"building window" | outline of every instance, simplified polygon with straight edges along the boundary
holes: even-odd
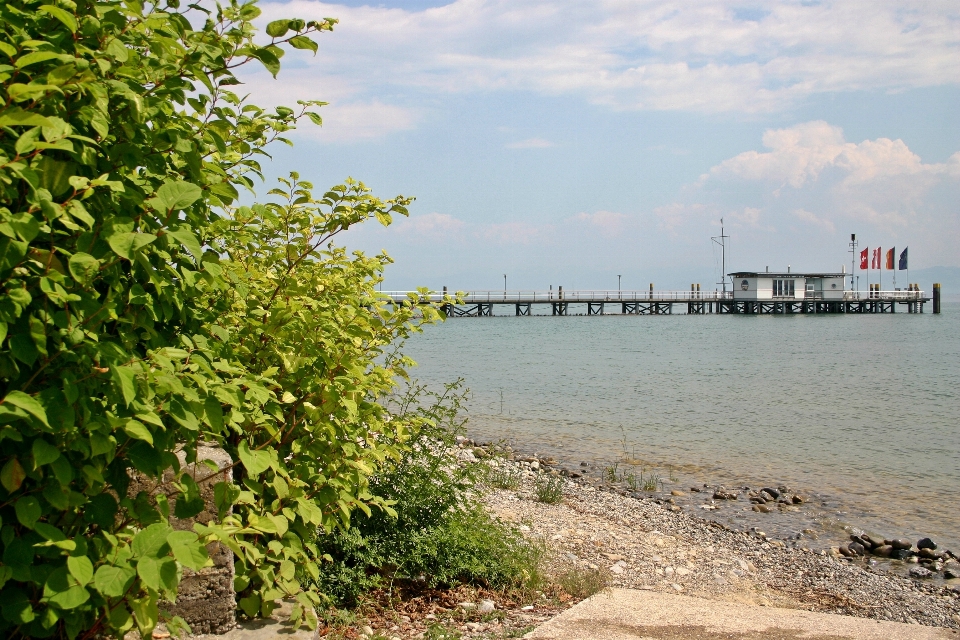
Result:
[[[773,297],[795,297],[795,281],[791,279],[790,280],[780,279],[773,279]]]

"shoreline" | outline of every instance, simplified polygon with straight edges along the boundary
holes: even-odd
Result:
[[[800,490],[770,480],[745,483],[726,474],[723,483],[707,474],[684,473],[682,465],[653,465],[621,456],[610,458],[589,455],[579,458],[573,457],[570,451],[545,445],[539,449],[550,453],[540,453],[516,437],[494,441],[486,438],[475,441],[465,437],[459,438],[482,448],[500,449],[501,455],[506,448],[518,460],[536,459],[541,463],[578,482],[640,499],[657,501],[677,510],[742,531],[760,531],[789,545],[829,551],[849,544],[854,536],[870,538],[914,538],[913,543],[927,537],[942,542],[938,535],[923,531],[905,534],[902,528],[898,529],[892,515],[890,526],[876,527],[877,514],[862,515],[855,511],[856,499],[845,501],[840,497],[810,487]],[[906,575],[911,567],[909,563],[889,562],[886,557],[871,555],[868,546],[865,562]],[[627,476],[645,468],[651,471],[644,479],[658,478],[657,489],[639,486],[638,477],[628,482]],[[763,500],[756,499],[764,489],[787,497],[788,504],[778,495]],[[960,561],[960,549],[951,549],[957,553],[946,552]],[[938,570],[932,578],[937,581],[942,577]],[[615,482],[610,479],[611,472],[619,477]],[[660,477],[657,472],[667,475],[681,477]],[[877,536],[878,530],[887,535]],[[788,500],[796,495],[801,499]]]
[[[611,586],[678,593],[707,598],[950,628],[960,628],[960,579],[954,584],[935,584],[892,574],[824,551],[789,546],[781,540],[768,539],[757,532],[741,532],[671,507],[677,506],[607,491],[556,473],[563,483],[564,497],[559,504],[538,503],[533,492],[533,476],[552,472],[546,469],[531,468],[532,462],[493,459],[492,465],[510,465],[523,475],[518,489],[489,489],[481,499],[497,517],[518,527],[529,537],[544,541],[553,553],[554,568],[565,566],[608,570]]]

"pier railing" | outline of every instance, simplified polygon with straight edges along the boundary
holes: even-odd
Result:
[[[632,302],[715,302],[734,300],[733,292],[680,290],[676,291],[622,290],[572,290],[568,291],[552,290],[476,290],[465,292],[462,298],[463,304],[527,304],[561,302],[569,303]],[[899,302],[924,301],[927,297],[924,291],[916,290],[874,291],[843,291],[843,298],[826,297],[819,293],[801,292],[794,298],[775,298],[766,300],[775,302],[792,301],[836,301],[852,302],[877,300]],[[424,296],[412,291],[384,291],[380,294],[398,303],[409,301],[412,294],[417,294],[421,302],[443,302],[444,293],[434,292]]]
[[[702,291],[686,291],[612,290],[573,290],[569,291],[551,290],[546,291],[528,290],[482,290],[465,292],[462,298],[464,304],[489,303],[493,304],[516,303],[520,304],[562,302],[570,303],[629,302],[659,301],[664,302],[688,302],[695,301],[712,302],[732,299],[732,292]],[[381,295],[388,296],[396,302],[408,301],[414,292],[402,291],[383,291]],[[443,302],[443,294],[435,292],[419,298],[424,302]]]
[[[873,300],[896,301],[918,301],[927,298],[924,291],[918,290],[900,290],[886,291],[876,290],[874,291],[850,291],[844,292],[843,301],[866,301]]]

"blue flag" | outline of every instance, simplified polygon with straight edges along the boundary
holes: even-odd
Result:
[[[899,270],[908,270],[908,248],[905,248],[901,253],[899,259]]]

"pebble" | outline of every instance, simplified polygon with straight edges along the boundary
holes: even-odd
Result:
[[[523,522],[531,526],[529,534],[555,547],[557,561],[582,567],[617,566],[612,557],[623,557],[622,573],[610,570],[611,584],[618,587],[687,593],[701,597],[727,599],[746,593],[756,601],[765,598],[772,607],[779,602],[802,599],[804,593],[830,593],[836,597],[804,599],[805,605],[816,611],[903,622],[911,617],[923,625],[960,628],[960,624],[950,617],[959,613],[960,585],[954,593],[925,577],[935,576],[929,567],[916,564],[918,557],[905,549],[897,549],[891,541],[875,539],[879,546],[854,535],[846,546],[847,553],[888,546],[891,553],[905,551],[905,566],[918,572],[909,578],[890,571],[887,564],[874,558],[875,568],[867,562],[847,560],[843,562],[828,553],[792,547],[799,541],[773,541],[681,512],[669,511],[676,504],[663,504],[672,492],[649,495],[639,492],[633,497],[568,479],[563,480],[565,501],[557,506],[538,503],[532,497],[533,479],[525,479],[518,490],[490,490],[485,499],[489,507],[516,525]],[[705,488],[732,515],[753,505],[721,502],[728,499],[737,500],[738,496],[721,486]],[[960,564],[944,563],[943,571],[952,570],[960,574]],[[793,492],[777,488],[778,494],[792,501]],[[710,504],[709,493],[696,498]],[[767,504],[774,512],[786,506]],[[817,532],[805,530],[804,535],[812,539]],[[555,534],[563,534],[559,541],[549,542]]]
[[[921,538],[917,543],[917,548],[921,550],[924,549],[930,549],[932,550],[937,549],[937,544],[929,538]]]
[[[476,604],[472,602],[461,602],[460,604],[459,602],[459,607],[465,610],[472,610],[477,608]]]
[[[485,599],[480,602],[478,609],[479,613],[484,614],[493,612],[496,608],[495,602],[493,600]]]
[[[908,539],[901,538],[889,540],[889,544],[895,549],[900,550],[908,550],[912,548],[912,544]]]
[[[370,626],[364,625],[366,626],[361,627],[361,633],[369,637],[371,637],[374,635],[374,631]]]
[[[933,572],[926,568],[921,566],[912,567],[909,571],[909,574],[911,577],[923,579],[932,577]]]

